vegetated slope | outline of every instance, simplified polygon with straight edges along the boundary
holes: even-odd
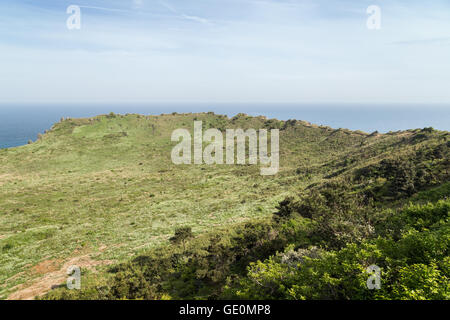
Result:
[[[312,225],[326,226],[333,223],[305,217],[299,219],[297,209],[282,209],[300,201],[288,197],[302,193],[318,192],[333,180],[337,187],[347,186],[342,195],[357,194],[365,198],[363,208],[371,201],[382,207],[401,207],[403,198],[416,197],[417,201],[435,200],[448,196],[448,185],[442,185],[448,178],[448,133],[429,129],[400,132],[383,135],[320,127],[301,121],[279,121],[240,114],[233,118],[207,113],[151,116],[113,114],[87,119],[67,119],[57,124],[37,141],[27,146],[0,151],[0,297],[25,288],[45,275],[49,270],[39,271],[42,264],[53,264],[56,271],[73,257],[89,255],[93,259],[110,263],[127,261],[136,256],[132,262],[112,269],[100,268],[100,274],[83,273],[85,289],[80,292],[54,291],[55,297],[65,297],[110,298],[219,297],[226,294],[234,297],[251,290],[245,286],[246,268],[250,262],[265,259],[287,248],[307,250],[311,244],[319,248],[338,250],[348,243],[360,243],[374,234],[357,227],[356,236],[343,234],[342,239],[325,238],[314,241]],[[174,165],[169,157],[174,144],[170,139],[172,131],[179,128],[193,129],[193,120],[202,120],[205,128],[255,128],[280,128],[280,172],[275,176],[262,177],[259,173],[260,165]],[[190,225],[196,237],[185,244],[173,245],[168,241],[176,228]],[[284,223],[293,224],[292,239],[283,235]],[[349,221],[348,210],[343,209],[338,225]],[[271,220],[272,212],[280,212],[280,219]],[[324,234],[335,234],[331,226]]]

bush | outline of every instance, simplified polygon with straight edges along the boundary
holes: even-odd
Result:
[[[171,243],[177,244],[181,243],[183,244],[183,248],[185,251],[185,245],[187,240],[194,237],[193,236],[193,235],[191,227],[180,227],[182,228],[177,228],[175,231],[175,235],[169,239]]]

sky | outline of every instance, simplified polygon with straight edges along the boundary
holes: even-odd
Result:
[[[332,103],[450,103],[450,0],[315,0],[52,0],[1,0],[0,5],[0,103],[121,102],[239,102]],[[77,4],[82,12],[80,29],[67,29],[67,7]],[[367,7],[375,5],[381,9],[380,29],[372,30],[367,27]]]

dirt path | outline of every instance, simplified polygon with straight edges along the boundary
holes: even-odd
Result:
[[[32,300],[37,296],[41,296],[50,291],[54,287],[65,283],[68,276],[67,273],[67,269],[71,266],[77,266],[81,268],[81,270],[86,269],[95,269],[96,266],[103,265],[107,265],[114,262],[110,260],[93,260],[90,254],[74,257],[68,260],[63,263],[61,260],[46,260],[31,268],[29,272],[42,275],[30,285],[26,284],[20,285],[14,289],[18,289],[8,297],[8,300]]]

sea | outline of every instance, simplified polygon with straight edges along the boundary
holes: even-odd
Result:
[[[325,125],[334,128],[345,128],[353,130],[359,130],[370,133],[376,131],[383,133],[394,131],[430,127],[440,130],[450,131],[450,104],[432,104],[428,105],[420,104],[319,104],[255,103],[85,103],[75,104],[71,103],[51,104],[0,104],[0,148],[11,148],[27,144],[29,140],[37,140],[37,135],[49,129],[63,117],[80,118],[89,117],[112,112],[119,114],[134,113],[149,115],[167,114],[175,112],[181,113],[198,112],[213,112],[231,117],[239,113],[244,113],[254,116],[262,115],[267,117],[282,120],[296,119],[303,120],[319,125]]]

